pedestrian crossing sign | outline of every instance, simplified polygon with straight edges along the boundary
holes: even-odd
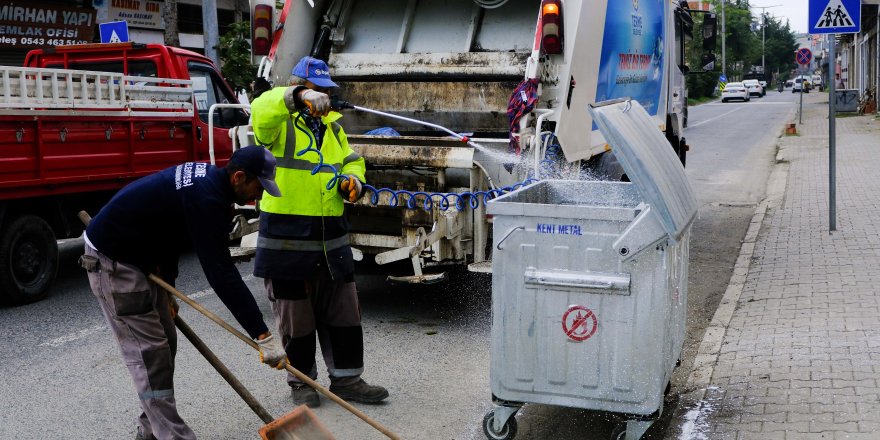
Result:
[[[127,22],[123,21],[116,21],[118,22],[100,23],[99,26],[99,30],[101,43],[114,43],[129,42],[129,36]]]
[[[818,34],[856,33],[860,32],[860,24],[861,0],[809,0],[809,34]]]

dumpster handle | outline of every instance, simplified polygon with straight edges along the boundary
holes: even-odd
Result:
[[[512,234],[516,231],[519,230],[525,230],[525,226],[518,226],[508,231],[504,237],[500,240],[496,246],[497,250],[502,250],[501,244]]]

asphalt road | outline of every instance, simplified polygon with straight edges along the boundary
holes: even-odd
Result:
[[[455,273],[450,284],[431,286],[387,286],[371,266],[358,279],[362,305],[366,347],[366,381],[387,386],[392,396],[382,406],[356,405],[369,415],[406,439],[483,439],[481,419],[492,407],[488,382],[490,331],[490,279],[486,275]],[[82,439],[133,438],[139,407],[130,380],[82,271],[75,266],[76,245],[62,255],[62,270],[48,299],[28,306],[0,309],[0,378],[0,438],[71,438]],[[724,291],[755,204],[762,198],[775,154],[775,141],[785,121],[793,119],[797,94],[772,92],[749,103],[711,103],[691,108],[687,138],[691,147],[686,168],[700,202],[700,215],[692,230],[688,332],[683,363],[676,376],[667,404],[673,406],[704,329]],[[181,337],[175,380],[180,412],[201,439],[253,439],[262,423],[186,341]],[[261,365],[252,350],[194,311],[182,305],[182,316],[276,418],[293,408],[283,374]],[[520,439],[606,439],[616,421],[613,415],[583,410],[527,404],[517,416]],[[323,405],[315,411],[319,418],[339,439],[378,439],[384,436],[323,397]],[[231,317],[207,284],[194,256],[183,257],[178,288],[231,322]],[[252,266],[244,264],[239,267],[271,325],[271,313],[260,281],[250,276]],[[666,418],[652,428],[645,438],[658,440],[672,420]],[[321,369],[320,383],[330,385]]]

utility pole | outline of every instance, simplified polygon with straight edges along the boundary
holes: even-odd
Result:
[[[781,6],[782,5],[772,5],[770,6],[762,6],[764,7],[756,6],[751,7],[762,10],[761,16],[762,20],[761,22],[762,34],[762,74],[766,75],[765,60],[765,36],[766,20],[766,16],[765,9]]]
[[[216,0],[204,0],[202,3],[203,30],[204,36],[204,50],[205,56],[213,61],[219,66],[220,64],[217,54],[216,47],[219,43],[217,13]]]
[[[721,0],[721,34],[722,56],[722,74],[725,78],[726,76],[726,27],[725,10],[724,6],[727,0]]]

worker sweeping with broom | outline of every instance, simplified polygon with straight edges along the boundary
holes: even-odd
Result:
[[[287,357],[279,339],[271,334],[253,297],[236,269],[227,246],[233,202],[243,204],[259,199],[263,191],[276,196],[282,195],[274,181],[276,159],[263,147],[251,146],[236,151],[224,169],[203,163],[188,162],[140,179],[123,188],[90,222],[85,234],[85,253],[79,263],[87,270],[91,288],[116,339],[124,361],[132,377],[143,411],[139,418],[136,439],[195,439],[194,433],[177,412],[173,382],[177,335],[173,321],[177,305],[148,278],[152,272],[172,285],[178,274],[178,256],[183,249],[193,246],[210,284],[224,304],[251,338],[256,339],[261,361],[275,368],[285,368]]]

